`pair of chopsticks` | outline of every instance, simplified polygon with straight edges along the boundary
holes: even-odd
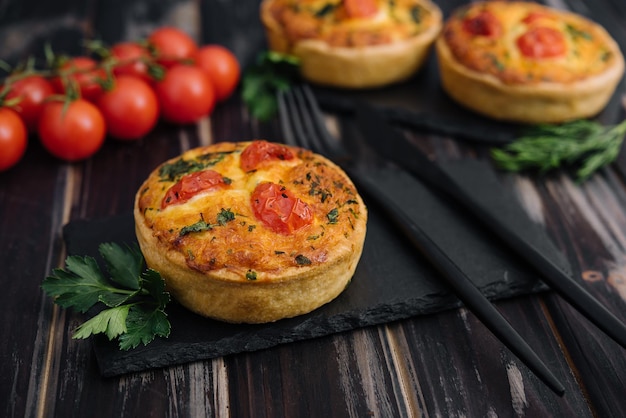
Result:
[[[626,349],[626,326],[599,302],[552,261],[525,240],[508,225],[491,215],[488,209],[475,200],[440,168],[406,140],[401,134],[389,125],[380,113],[367,104],[357,103],[355,108],[358,125],[371,146],[388,159],[398,164],[432,188],[469,212],[487,228],[493,232],[507,245],[530,264],[544,280],[554,290],[599,328]],[[443,253],[437,254],[435,243],[420,249],[431,253],[430,260],[448,280],[459,298],[485,325],[545,383],[561,397],[564,393],[563,386],[521,337],[465,275]],[[402,224],[409,225],[409,221]]]

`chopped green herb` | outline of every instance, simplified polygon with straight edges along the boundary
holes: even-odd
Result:
[[[277,255],[281,255],[286,253],[283,251],[277,250],[273,252]]]
[[[322,17],[327,15],[331,13],[338,6],[336,5],[331,3],[327,3],[315,13],[316,18],[317,17]]]
[[[338,221],[338,217],[339,215],[337,207],[328,212],[327,215],[326,215],[329,222],[329,224],[336,224]]]
[[[216,152],[198,156],[196,159],[190,160],[185,160],[181,157],[171,163],[164,164],[159,170],[159,176],[162,181],[176,181],[185,175],[190,173],[203,170],[214,165],[223,160],[226,155],[230,154],[230,152]],[[226,184],[230,184],[230,179],[223,178]]]
[[[231,221],[235,219],[235,214],[229,209],[231,208],[227,209],[222,208],[218,214],[217,217],[217,221],[220,226],[224,226],[226,223]]]
[[[422,17],[422,10],[420,6],[415,6],[413,7],[412,7],[410,12],[412,20],[417,24],[421,23]]]
[[[248,270],[246,273],[246,279],[252,281],[257,280],[257,274],[256,272],[252,270]]]
[[[312,261],[305,256],[301,254],[295,257],[295,260],[298,265],[310,265]]]
[[[566,27],[567,32],[575,39],[578,38],[582,38],[586,40],[592,40],[593,38],[591,34],[585,31],[579,29],[570,24],[567,24]]]
[[[179,235],[182,236],[195,232],[201,232],[205,231],[210,230],[214,227],[214,225],[207,223],[203,218],[195,223],[190,225],[185,226],[180,230]]]
[[[165,290],[165,284],[159,273],[152,269],[143,270],[143,256],[137,247],[129,247],[125,249],[114,243],[101,243],[98,249],[106,265],[110,279],[103,274],[94,257],[68,256],[65,262],[65,269],[53,269],[52,274],[44,279],[42,287],[46,294],[54,298],[56,304],[64,308],[72,308],[83,313],[98,305],[103,308],[99,313],[79,326],[75,331],[72,338],[83,339],[95,334],[104,334],[111,340],[118,339],[120,349],[125,350],[137,347],[140,343],[149,344],[156,336],[168,337],[170,332],[170,324],[164,309],[170,300],[170,295]]]

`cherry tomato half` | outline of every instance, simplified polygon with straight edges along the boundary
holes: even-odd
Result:
[[[499,20],[491,12],[484,10],[474,16],[466,18],[463,22],[463,26],[464,30],[473,35],[483,36],[492,38],[496,38],[500,36],[502,32],[502,26]]]
[[[195,41],[186,33],[178,28],[165,26],[157,29],[150,34],[148,38],[149,43],[153,49],[157,62],[166,67],[170,67],[176,64],[192,59],[198,47]]]
[[[168,206],[185,202],[201,192],[206,192],[225,188],[229,185],[221,174],[213,170],[203,170],[185,175],[174,185],[168,190],[161,203],[162,210]]]
[[[240,164],[243,171],[248,172],[268,165],[277,160],[290,160],[294,158],[294,155],[289,148],[279,144],[273,143],[263,140],[255,140],[242,151],[240,158]]]
[[[105,137],[105,121],[99,109],[92,103],[83,99],[78,99],[68,103],[57,101],[51,101],[46,103],[42,112],[39,124],[38,131],[42,144],[50,153],[59,158],[71,162],[85,159],[96,153],[103,144]]]
[[[195,55],[195,65],[205,71],[211,80],[215,89],[217,101],[222,101],[228,98],[233,92],[237,86],[240,79],[240,66],[236,57],[231,51],[224,47],[219,45],[207,45],[200,48]]]
[[[365,18],[373,16],[378,13],[378,5],[376,0],[344,0],[344,7],[346,11],[347,16],[353,18]]]
[[[97,101],[97,105],[105,120],[108,134],[112,137],[124,140],[135,140],[144,136],[152,130],[156,123],[159,115],[158,100],[152,88],[144,81],[136,77],[123,75],[116,78],[112,89],[103,93]]]
[[[192,123],[211,113],[215,105],[215,93],[211,82],[207,75],[198,67],[185,65],[177,65],[167,69],[164,78],[155,84],[155,89],[163,118],[167,121],[181,124]]]
[[[11,83],[9,92],[6,97],[6,101],[15,98],[19,98],[18,102],[13,108],[21,117],[29,132],[36,132],[38,122],[43,106],[45,100],[54,93],[54,89],[51,83],[44,77],[37,75],[30,75],[18,79]]]
[[[15,111],[9,108],[0,108],[0,171],[5,171],[17,164],[24,155],[27,145],[27,131],[23,121]]]
[[[52,82],[57,93],[63,94],[67,92],[66,83],[71,82],[75,82],[80,90],[81,98],[91,101],[97,100],[102,91],[101,81],[106,80],[107,75],[104,69],[98,67],[98,63],[94,59],[87,57],[81,56],[68,59],[56,70],[60,73],[58,77],[53,78]]]
[[[148,64],[151,58],[149,52],[142,46],[135,42],[121,42],[112,46],[110,51],[112,59],[115,59],[116,63],[113,68],[113,74],[117,76],[124,75],[130,75],[140,78],[149,83],[153,81],[149,73],[148,68],[149,68]]]
[[[265,182],[258,185],[253,192],[251,196],[251,204],[255,217],[261,221],[264,225],[275,232],[286,235],[290,234],[312,223],[313,219],[312,211],[306,203],[293,195],[290,191],[283,186],[272,182]]]
[[[530,29],[519,37],[518,36],[517,43],[518,47],[524,56],[531,58],[551,58],[561,56],[566,52],[567,46],[563,34],[557,30],[547,27],[535,27]]]

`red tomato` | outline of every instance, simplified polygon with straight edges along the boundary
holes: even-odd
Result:
[[[212,82],[215,89],[217,101],[222,101],[228,98],[234,91],[240,79],[240,65],[235,55],[225,47],[218,45],[206,45],[199,49],[195,55],[195,64],[206,72]]]
[[[268,182],[261,183],[256,187],[251,196],[251,205],[256,218],[260,220],[263,224],[275,232],[287,235],[304,227],[311,224],[313,220],[313,215],[309,206],[302,200],[293,196],[290,191],[283,186],[275,183]]]
[[[275,161],[280,160],[290,160],[294,158],[294,155],[289,148],[279,144],[273,143],[263,140],[256,140],[246,147],[241,154],[240,161],[241,168],[246,172],[248,172],[270,164]]]
[[[148,38],[149,43],[155,51],[154,51],[157,62],[166,67],[170,67],[186,60],[191,60],[198,48],[196,42],[187,34],[181,30],[173,27],[162,27],[152,32]]]
[[[37,124],[42,110],[45,99],[55,93],[52,85],[48,80],[41,76],[37,75],[30,75],[18,79],[11,83],[9,92],[6,97],[6,101],[15,98],[19,98],[19,101],[13,108],[21,117],[28,131],[35,132],[37,128]]]
[[[547,27],[535,27],[526,32],[517,39],[517,43],[518,47],[524,56],[531,58],[550,58],[563,55],[566,51],[567,47],[563,34],[557,30]]]
[[[121,42],[113,46],[110,51],[111,55],[117,62],[112,69],[115,76],[126,75],[131,75],[142,79],[147,82],[152,82],[152,79],[148,71],[148,64],[151,58],[149,52],[140,45],[134,42]]]
[[[463,28],[471,34],[475,35],[495,38],[500,36],[502,32],[502,26],[499,20],[489,11],[481,11],[475,16],[467,18],[463,21]]]
[[[554,15],[545,12],[531,11],[523,20],[522,18],[522,22],[529,25],[539,20],[546,19],[554,20]]]
[[[151,131],[158,119],[159,113],[157,96],[149,85],[141,79],[131,76],[123,76],[116,77],[112,90],[104,92],[97,101],[97,105],[104,117],[108,134],[112,137],[125,140],[133,140],[141,138]]]
[[[163,209],[170,205],[184,203],[199,193],[211,191],[226,188],[228,184],[220,173],[213,170],[203,170],[185,175],[174,185],[168,190],[161,203],[161,208]]]
[[[83,99],[77,99],[68,104],[60,101],[53,101],[47,102],[41,115],[38,131],[42,144],[50,153],[59,158],[71,162],[85,159],[93,155],[103,144],[105,137],[105,121],[99,109],[92,103]]]
[[[215,93],[211,82],[207,75],[197,66],[178,65],[167,69],[163,79],[154,85],[163,118],[170,122],[183,124],[195,122],[201,118],[210,114],[215,106]]]
[[[18,163],[24,155],[27,145],[27,130],[22,120],[14,110],[4,107],[0,109],[0,171],[6,170]]]
[[[52,81],[56,91],[62,94],[67,91],[65,83],[73,81],[77,84],[82,98],[91,101],[96,101],[102,91],[101,81],[106,80],[107,75],[104,69],[98,67],[98,63],[95,60],[88,57],[74,57],[64,62],[58,69],[59,77],[55,77]]]
[[[344,0],[344,5],[347,15],[352,18],[365,18],[370,17],[378,13],[378,9],[377,0]]]

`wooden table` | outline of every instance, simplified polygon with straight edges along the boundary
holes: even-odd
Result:
[[[136,190],[153,167],[189,148],[222,140],[281,139],[278,120],[261,123],[250,116],[237,94],[196,125],[182,127],[162,124],[138,143],[122,143],[109,140],[93,159],[70,165],[54,159],[32,138],[25,158],[17,167],[0,175],[0,256],[1,274],[0,310],[4,318],[0,336],[0,416],[173,416],[336,417],[449,416],[537,416],[606,417],[626,415],[626,352],[552,292],[497,302],[497,306],[564,383],[567,393],[560,399],[531,374],[472,314],[462,308],[254,352],[111,378],[101,378],[90,342],[73,340],[70,333],[85,317],[59,308],[41,291],[41,282],[51,269],[62,265],[66,254],[60,230],[70,220],[102,218],[131,211]],[[46,39],[76,55],[81,36],[99,37],[108,42],[141,37],[158,25],[176,24],[203,42],[220,42],[235,50],[245,66],[263,46],[260,26],[255,19],[258,2],[176,1],[104,1],[44,3],[24,0],[9,2],[0,19],[1,55],[11,62],[38,51]],[[529,214],[542,224],[571,264],[574,277],[621,319],[626,321],[626,187],[621,172],[626,170],[625,157],[581,186],[564,173],[546,178],[520,176],[515,184]],[[623,45],[626,41],[626,7],[622,0],[554,2],[550,4],[568,6],[605,24]],[[439,158],[484,158],[484,150],[443,136],[406,131]]]

